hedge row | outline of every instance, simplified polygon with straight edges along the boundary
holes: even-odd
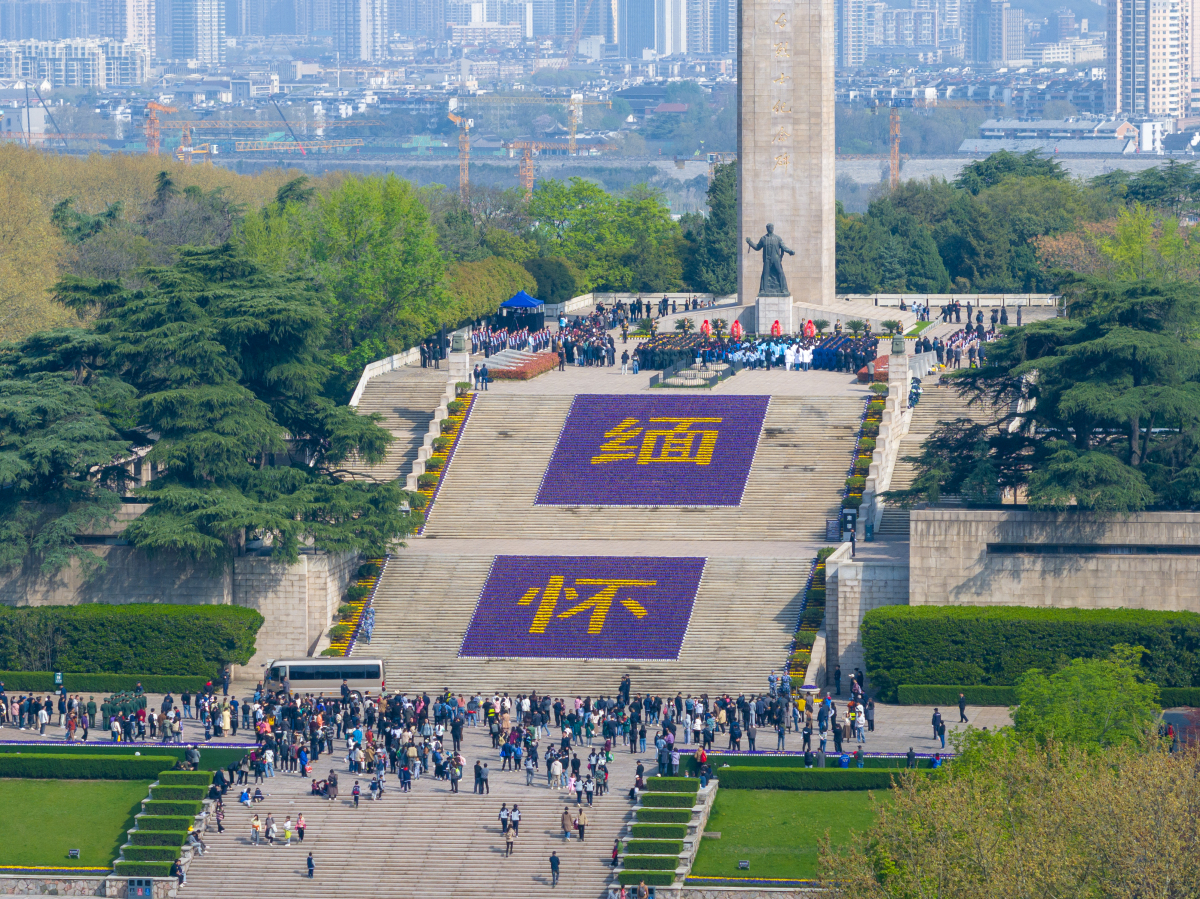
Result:
[[[180,856],[179,848],[172,848],[165,846],[128,846],[121,851],[125,861],[146,861],[155,862],[160,861],[171,862]]]
[[[623,886],[635,886],[643,882],[648,886],[671,886],[676,878],[673,872],[663,872],[639,870],[623,870],[618,872],[618,882]]]
[[[139,829],[129,833],[129,842],[136,846],[173,847],[181,847],[187,836],[187,831],[151,831]]]
[[[881,699],[895,702],[900,685],[949,685],[1013,686],[1021,675],[1033,668],[1055,670],[1072,659],[1106,657],[1117,644],[1141,645],[1148,651],[1142,662],[1148,679],[1162,687],[1200,686],[1200,614],[1120,609],[1102,610],[956,606],[889,606],[867,612],[861,627],[866,667]]]
[[[681,840],[687,836],[687,824],[682,824],[633,823],[631,830],[632,836],[638,839],[652,839]],[[638,818],[642,818],[640,812]]]
[[[696,797],[691,794],[667,793],[659,793],[647,792],[642,794],[641,799],[643,805],[650,808],[662,808],[689,809],[693,808],[696,802]]]
[[[136,819],[137,827],[142,830],[155,831],[186,831],[194,825],[195,817],[187,816],[157,816],[143,815]]]
[[[139,682],[147,693],[170,693],[177,694],[185,690],[196,691],[202,689],[210,677],[202,674],[192,675],[168,675],[65,672],[63,676],[63,684],[70,693],[110,694],[135,690]],[[50,693],[57,690],[52,672],[35,672],[1,671],[0,678],[8,693],[18,692]]]
[[[129,754],[135,750],[147,753],[166,761],[160,771],[173,765],[178,760],[184,759],[188,746],[183,744],[153,744],[145,745],[105,742],[84,744],[67,744],[63,743],[38,745],[36,755],[77,755],[83,757],[109,758]],[[213,748],[199,743],[203,767],[214,771],[218,768],[238,763],[252,747],[248,745],[243,748]],[[28,744],[0,744],[0,756],[25,753],[29,748]]]
[[[92,603],[74,606],[20,607],[0,606],[0,670],[19,670],[27,668],[27,647],[37,644],[37,636],[53,631],[60,642],[49,667],[64,672],[140,672],[146,675],[176,675],[180,672],[217,676],[226,664],[248,662],[255,649],[255,637],[264,620],[256,610],[230,605],[181,605],[165,603],[121,604]]]
[[[690,809],[682,810],[644,807],[636,812],[636,820],[640,823],[633,825],[637,827],[645,824],[687,824],[691,819],[692,813]]]
[[[203,805],[201,801],[173,801],[151,800],[143,803],[143,811],[146,815],[155,816],[187,816],[194,817],[200,813]]]
[[[154,786],[151,791],[154,800],[173,801],[201,800],[206,796],[208,791],[206,787],[196,786]]]
[[[720,788],[725,789],[820,791],[888,790],[898,772],[890,770],[870,769],[811,769],[725,768],[718,773]]]
[[[206,788],[212,783],[214,772],[202,770],[194,771],[162,771],[159,776],[158,781],[162,786],[197,786]]]
[[[1192,687],[1190,688],[1160,688],[1160,701],[1163,708],[1185,707],[1200,708],[1200,688]]]
[[[633,869],[647,871],[674,871],[679,865],[678,857],[660,855],[623,856],[622,864],[625,869]]]
[[[645,782],[647,791],[653,792],[698,793],[700,786],[699,780],[695,778],[681,777],[655,776],[648,778]]]
[[[760,769],[803,769],[805,760],[802,754],[771,756],[747,756],[737,755],[709,756],[709,765],[713,768],[714,776],[721,780],[722,787],[726,785],[724,779],[725,772],[731,769],[743,769],[747,768]],[[906,767],[908,761],[903,757],[881,757],[867,756],[863,758],[865,770],[898,769]],[[931,759],[917,759],[918,767],[928,769],[931,765]],[[827,764],[837,765],[838,756],[830,752],[827,756]],[[857,767],[856,762],[852,761],[852,766]]]
[[[171,877],[172,862],[126,861],[116,862],[115,870],[118,875],[125,877]]]
[[[897,687],[897,699],[900,705],[929,705],[949,707],[957,707],[959,694],[963,694],[967,701],[968,706],[1012,706],[1017,704],[1017,692],[1015,687],[1005,686],[929,685],[914,685],[904,684]]]
[[[164,768],[174,764],[174,758],[163,756],[144,756],[122,755],[101,757],[90,755],[44,754],[39,753],[0,753],[0,777],[41,779],[104,780],[138,780],[153,781]]]
[[[667,855],[677,857],[683,850],[683,843],[679,840],[655,839],[636,839],[627,841],[624,848],[625,852],[638,855]]]

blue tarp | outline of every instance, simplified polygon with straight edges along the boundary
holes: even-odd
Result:
[[[532,308],[539,307],[543,305],[542,301],[535,299],[522,290],[506,301],[501,304],[500,308]]]

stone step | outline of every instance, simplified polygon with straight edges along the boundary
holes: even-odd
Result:
[[[411,367],[386,373],[368,381],[357,408],[359,414],[381,416],[380,424],[392,433],[394,440],[387,450],[384,460],[376,465],[368,465],[354,455],[348,460],[345,467],[355,475],[383,480],[404,479],[410,473],[436,411],[446,393],[450,375],[445,370],[425,369]]]

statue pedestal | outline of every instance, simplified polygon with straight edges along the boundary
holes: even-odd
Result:
[[[755,330],[758,335],[770,335],[774,323],[778,321],[783,335],[793,334],[793,321],[792,317],[793,297],[789,296],[758,296],[756,303],[756,325]]]

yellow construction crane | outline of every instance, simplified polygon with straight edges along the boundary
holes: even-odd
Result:
[[[170,121],[161,123],[168,128],[178,128],[182,130],[181,143],[175,152],[176,157],[190,163],[193,155],[206,155],[210,161],[215,151],[207,144],[192,148],[191,132],[249,129],[260,130],[277,130],[281,126],[278,122],[259,120],[212,120]],[[302,123],[318,128],[380,125],[378,120],[340,120],[333,122],[324,122],[319,124],[312,122]]]
[[[523,151],[519,163],[519,182],[527,197],[531,197],[535,182],[535,171],[533,159],[534,153],[545,149],[562,148],[562,143],[556,143],[533,141],[518,140],[505,143],[504,148],[509,150],[511,155],[513,151],[518,150]]]
[[[147,151],[149,155],[159,155],[161,136],[160,122],[157,116],[158,112],[169,113],[177,112],[176,108],[161,104],[156,101],[152,100],[147,102],[146,109],[146,119],[144,128],[146,139]]]
[[[469,178],[470,144],[469,132],[474,120],[449,112],[447,117],[459,127],[458,143],[460,171],[459,180],[460,196],[464,204],[469,200]]]
[[[895,190],[899,187],[901,158],[900,149],[900,138],[901,132],[899,110],[903,108],[985,108],[1004,105],[1002,102],[946,99],[937,99],[891,98],[883,102],[889,107],[889,181],[891,190]]]
[[[577,151],[577,132],[583,121],[583,106],[602,106],[608,108],[612,107],[612,100],[585,100],[582,93],[574,93],[569,97],[543,97],[539,96],[523,97],[496,96],[474,97],[457,97],[459,103],[526,104],[562,105],[567,107],[568,111],[569,155],[575,155]]]

